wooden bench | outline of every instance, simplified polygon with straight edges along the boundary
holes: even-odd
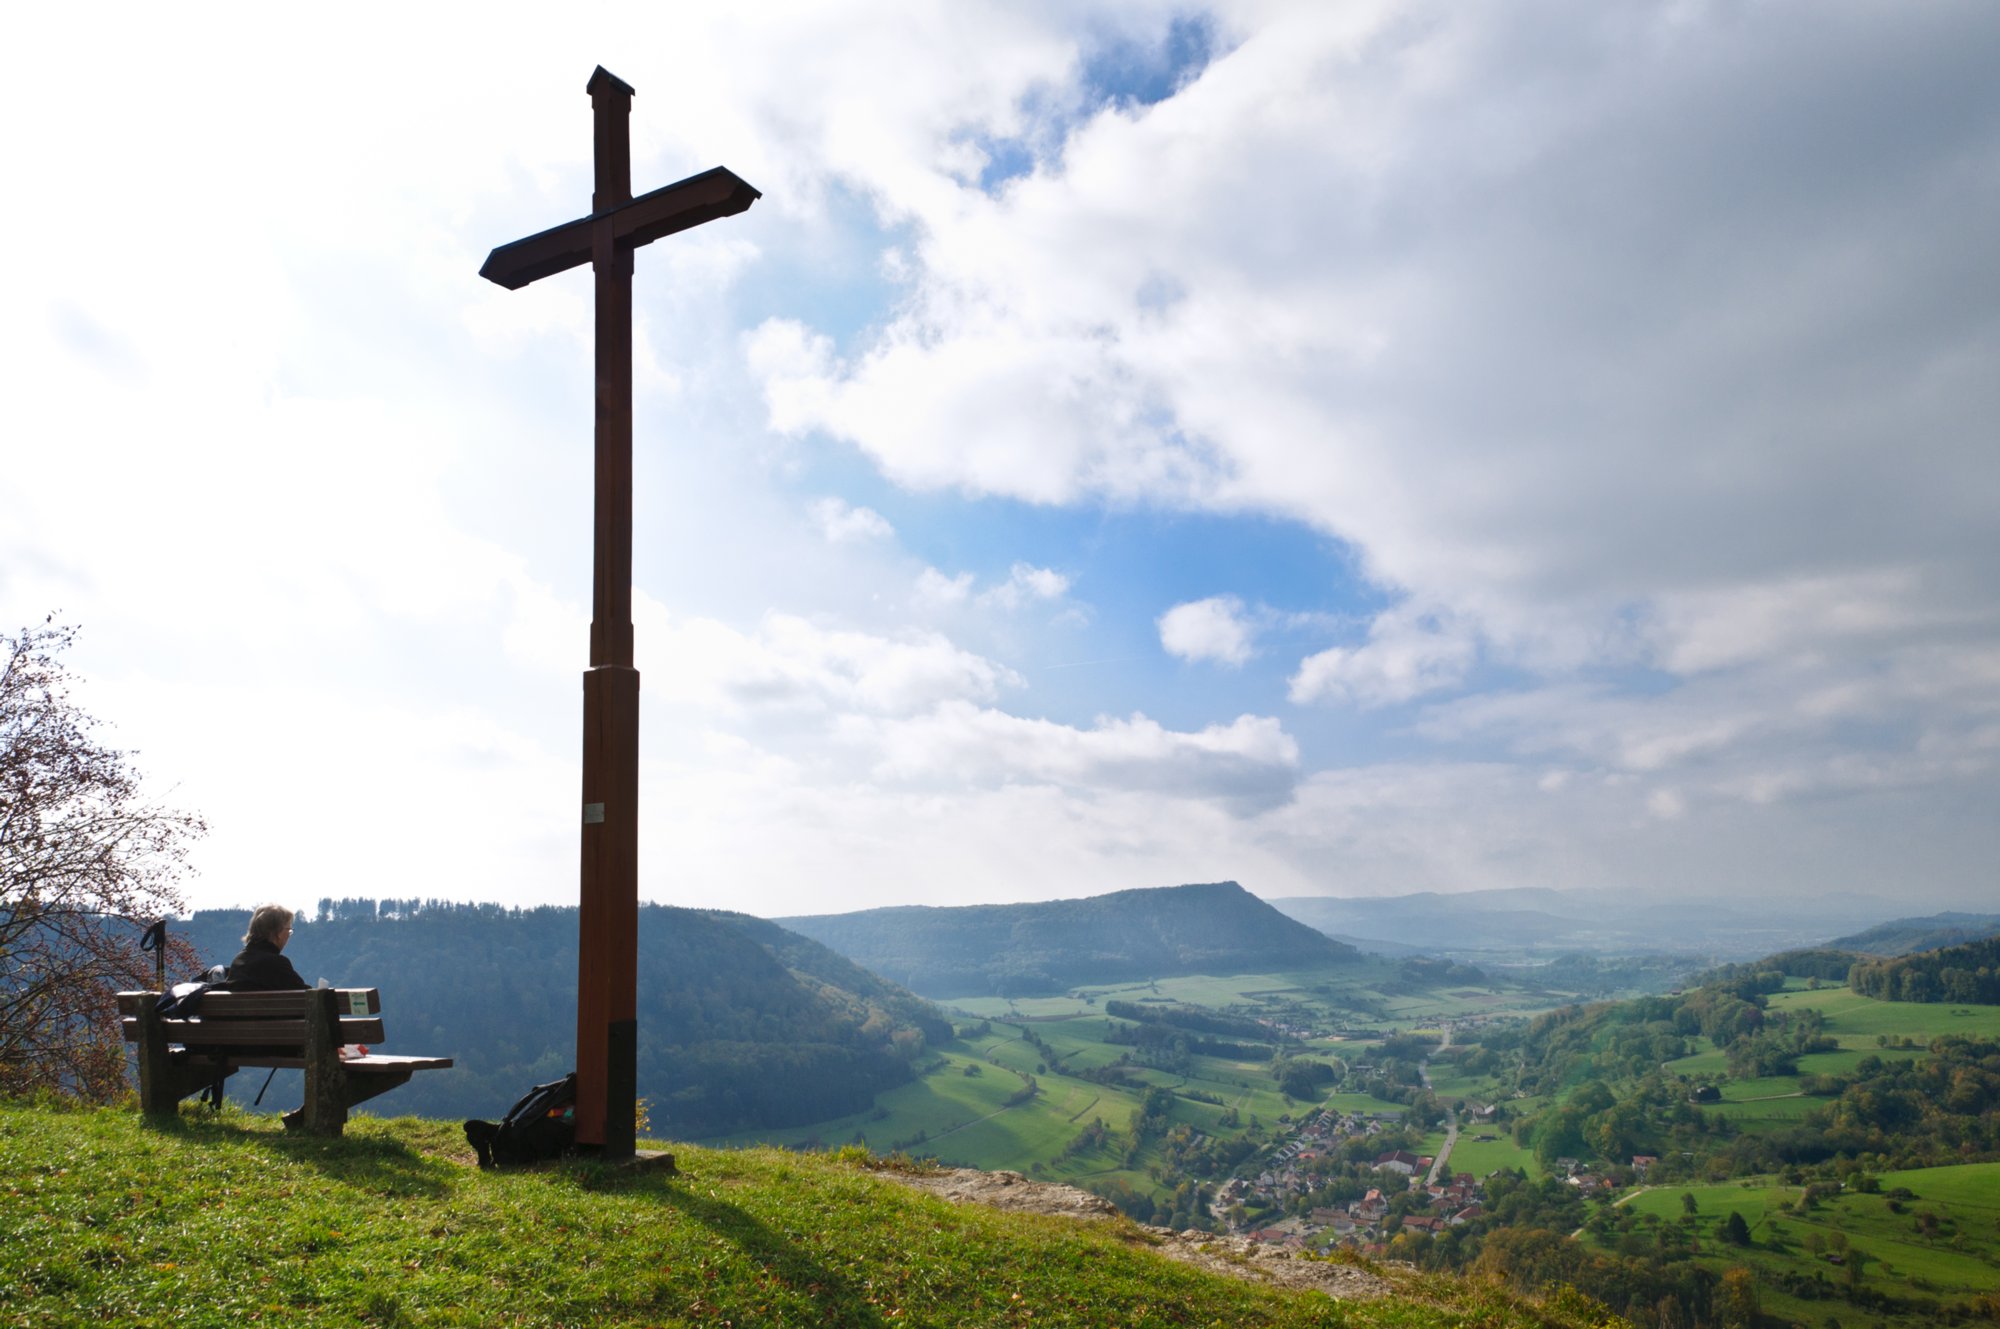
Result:
[[[406,1083],[416,1071],[452,1067],[453,1059],[372,1054],[344,1059],[338,1052],[343,1045],[379,1043],[384,1038],[378,989],[324,989],[204,994],[193,1018],[165,1018],[157,1012],[157,992],[119,992],[118,999],[125,1040],[137,1044],[142,1112],[152,1115],[175,1116],[180,1100],[247,1066],[302,1069],[306,1078],[301,1124],[310,1135],[340,1136],[352,1106]]]

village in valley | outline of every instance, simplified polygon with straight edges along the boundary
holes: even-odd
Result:
[[[1228,1229],[1256,1241],[1309,1250],[1344,1246],[1379,1255],[1395,1229],[1432,1231],[1480,1216],[1482,1196],[1478,1180],[1470,1173],[1453,1174],[1434,1159],[1396,1148],[1379,1152],[1370,1165],[1382,1180],[1357,1198],[1337,1199],[1327,1192],[1343,1190],[1340,1184],[1329,1186],[1325,1166],[1351,1153],[1349,1141],[1373,1139],[1396,1125],[1396,1113],[1342,1113],[1322,1108],[1303,1115],[1293,1136],[1269,1155],[1268,1164],[1253,1177],[1231,1177],[1220,1186],[1212,1206],[1213,1216]],[[1286,1217],[1265,1221],[1246,1221],[1246,1209],[1287,1211]]]
[[[1471,1172],[1451,1172],[1446,1157],[1422,1156],[1400,1148],[1382,1150],[1363,1164],[1381,1179],[1356,1198],[1343,1195],[1354,1184],[1329,1176],[1334,1166],[1355,1155],[1354,1141],[1370,1140],[1395,1130],[1400,1114],[1389,1112],[1341,1112],[1319,1107],[1301,1117],[1292,1136],[1268,1155],[1265,1166],[1251,1176],[1232,1176],[1219,1186],[1210,1211],[1223,1230],[1260,1242],[1300,1250],[1351,1249],[1370,1256],[1388,1255],[1391,1238],[1400,1233],[1436,1233],[1481,1217],[1485,1212],[1484,1180]],[[1582,1160],[1560,1159],[1566,1182],[1586,1198],[1599,1198],[1643,1177],[1656,1158],[1635,1154],[1627,1168],[1597,1170]],[[1491,1123],[1496,1109],[1479,1105],[1467,1115]],[[1282,1211],[1283,1217],[1252,1218],[1252,1209],[1265,1215]]]

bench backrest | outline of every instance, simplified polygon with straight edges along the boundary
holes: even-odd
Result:
[[[194,1019],[168,1018],[162,1022],[170,1042],[191,1048],[268,1047],[305,1046],[308,1003],[322,998],[323,990],[246,992],[214,991],[204,994]],[[338,1019],[338,1044],[375,1044],[384,1040],[378,989],[333,989]],[[125,1041],[139,1042],[139,1013],[157,1001],[159,994],[151,992],[121,992],[117,994]]]

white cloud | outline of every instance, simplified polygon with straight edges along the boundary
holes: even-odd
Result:
[[[932,567],[926,567],[915,581],[914,594],[919,606],[940,607],[962,603],[968,598],[973,581],[972,573],[967,572],[948,577]]]
[[[1729,20],[1694,10],[1673,21],[1585,6],[1479,11],[1425,5],[1224,10],[1225,52],[1174,98],[1061,125],[1060,153],[995,196],[945,188],[907,196],[916,235],[902,250],[910,294],[888,325],[837,346],[803,327],[784,330],[797,352],[759,366],[774,427],[852,441],[898,483],[1049,503],[1138,502],[1292,518],[1339,537],[1393,604],[1367,636],[1302,660],[1292,698],[1382,707],[1466,685],[1480,659],[1557,689],[1604,672],[1728,675],[1657,728],[1596,746],[1631,762],[1760,740],[1748,707],[1802,663],[1825,670],[1817,695],[1870,690],[1905,644],[1984,649],[2000,640],[1990,423],[2000,406],[1989,365],[2000,349],[1971,292],[1985,289],[1987,180],[2000,165],[2000,97],[1969,52],[1989,48],[1992,20],[1973,6],[1929,10],[1920,24],[1855,7],[1815,25],[1803,43],[1789,6]],[[1910,734],[1948,726],[1956,700],[1928,708]]]
[[[795,615],[768,614],[748,633],[711,618],[677,618],[655,603],[642,598],[635,606],[635,628],[647,694],[678,704],[736,714],[776,711],[897,716],[922,712],[949,700],[989,701],[1024,682],[1014,671],[957,646],[939,633],[912,629],[888,636],[817,624]]]
[[[1876,651],[1898,638],[1942,628],[1977,625],[1962,611],[1945,610],[1937,596],[1927,594],[1922,577],[1911,569],[1881,568],[1862,573],[1783,577],[1719,588],[1690,589],[1662,595],[1656,603],[1652,628],[1660,665],[1681,675],[1740,665],[1810,657],[1857,644]]]
[[[1375,706],[1401,702],[1461,683],[1476,656],[1476,646],[1463,627],[1444,616],[1419,612],[1407,604],[1379,615],[1370,625],[1368,640],[1362,646],[1330,648],[1303,659],[1288,688],[1291,700],[1300,704],[1328,700]]]
[[[1286,802],[1297,778],[1299,747],[1274,718],[1248,716],[1193,732],[1172,732],[1140,713],[1124,719],[1102,717],[1088,730],[953,701],[920,716],[888,723],[858,722],[843,727],[844,736],[882,753],[875,771],[879,777],[930,782],[942,776],[981,784],[1029,778],[1087,791],[1153,792],[1180,798],[1207,798],[1250,811]]]
[[[813,520],[828,543],[845,543],[888,539],[893,537],[895,528],[884,518],[871,508],[851,506],[839,497],[829,496],[814,501],[808,508]]]
[[[1012,566],[1007,580],[982,593],[980,602],[1011,610],[1028,603],[1058,599],[1067,593],[1071,580],[1063,573],[1017,561]]]
[[[1162,647],[1170,654],[1189,661],[1210,660],[1239,667],[1252,656],[1256,628],[1246,617],[1243,602],[1235,596],[1218,596],[1176,605],[1160,616],[1156,623]]]

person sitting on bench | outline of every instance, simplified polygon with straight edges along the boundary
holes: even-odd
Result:
[[[260,906],[254,911],[243,939],[244,947],[228,967],[228,986],[231,991],[301,990],[309,987],[282,952],[292,935],[295,912],[279,904],[272,903]]]
[[[230,991],[260,991],[303,990],[309,987],[282,952],[292,935],[295,911],[274,902],[255,908],[243,939],[244,947],[227,968],[227,986]],[[302,1126],[303,1106],[281,1115],[281,1121],[288,1131]]]

